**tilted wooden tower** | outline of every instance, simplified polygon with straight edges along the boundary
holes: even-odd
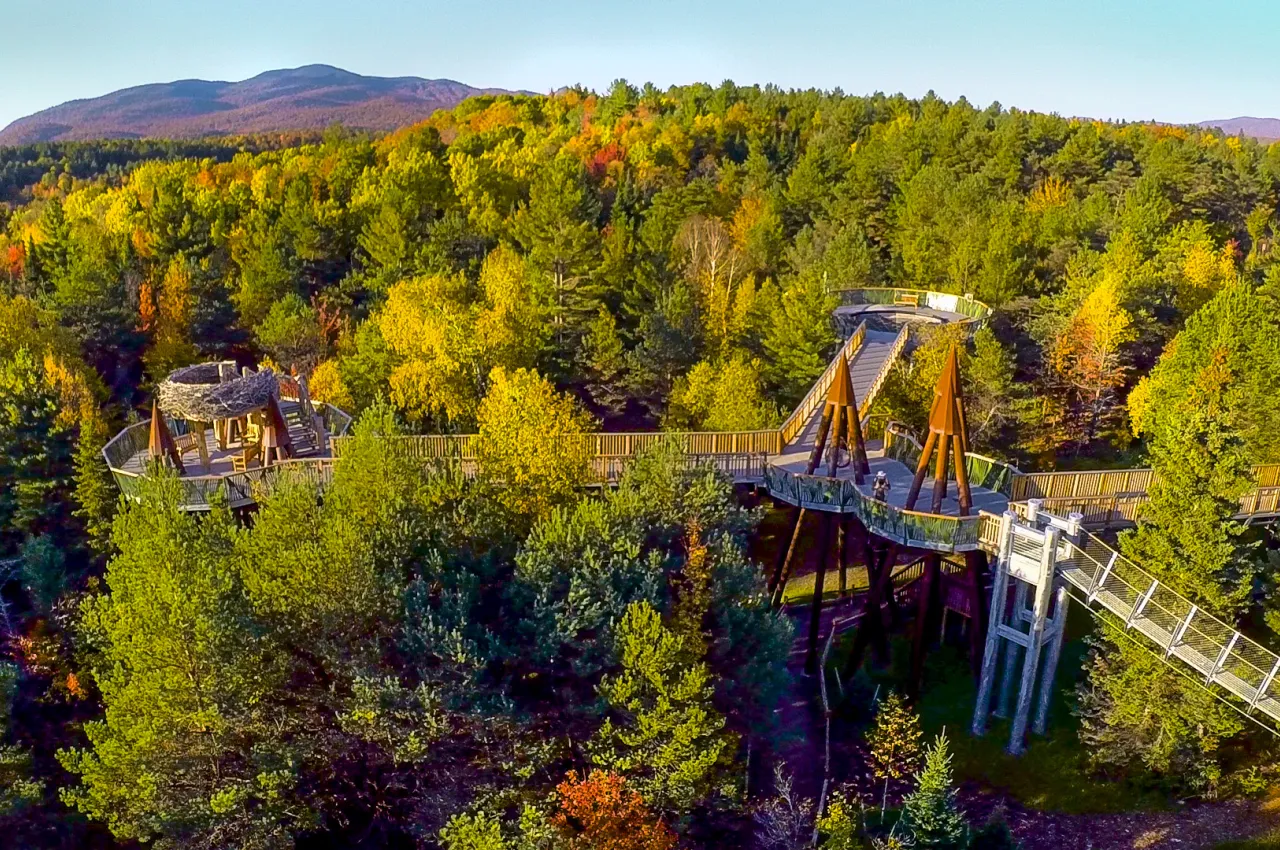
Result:
[[[151,460],[163,463],[167,460],[181,473],[186,472],[174,439],[160,410],[157,402],[153,399],[152,413],[150,421],[148,455]]]
[[[817,436],[805,474],[813,474],[820,462],[831,434],[835,435],[829,454],[827,476],[834,477],[840,467],[845,466],[838,460],[842,449],[848,456],[848,463],[853,465],[855,483],[864,484],[864,476],[870,471],[862,430],[858,405],[846,358],[840,356],[837,362],[836,371],[825,402]]]
[[[967,432],[956,347],[953,343],[935,391],[935,396],[929,418],[929,430],[904,507],[908,510],[914,510],[929,466],[931,456],[936,452],[933,493],[930,512],[936,514],[942,513],[943,502],[946,497],[948,455],[953,453],[960,516],[968,516],[973,505],[965,467],[965,456],[968,449]]]

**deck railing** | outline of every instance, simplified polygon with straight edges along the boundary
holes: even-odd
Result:
[[[906,307],[917,305],[965,316],[968,321],[983,322],[993,313],[989,306],[966,295],[905,288],[857,288],[838,291],[843,306],[853,306],[873,304],[901,305]]]
[[[1056,570],[1077,592],[1082,601],[1111,613],[1114,626],[1144,637],[1166,658],[1178,658],[1206,683],[1218,686],[1239,699],[1248,712],[1258,711],[1280,721],[1280,682],[1275,681],[1280,670],[1280,657],[1253,641],[1227,623],[1202,610],[1091,534],[1082,533],[1079,543],[1064,540],[1065,557],[1060,552]]]
[[[869,529],[879,535],[904,545],[944,552],[960,552],[979,549],[979,516],[958,517],[938,515],[901,509],[863,494],[852,480],[792,473],[770,465],[765,471],[764,482],[770,493],[791,504],[817,511],[833,511],[855,515]]]
[[[834,379],[836,369],[840,356],[850,361],[859,349],[864,344],[867,330],[866,323],[862,322],[841,347],[817,381],[781,426],[781,443],[785,445],[791,443],[805,428],[814,412],[821,406]]]
[[[702,457],[720,456],[773,455],[780,451],[779,431],[771,429],[734,432],[665,432],[591,433],[561,437],[556,439],[576,445],[566,447],[584,452],[592,458],[629,458],[664,441],[675,441],[687,455]],[[403,456],[420,459],[476,460],[479,434],[458,435],[413,435],[382,438]],[[341,457],[352,437],[340,437],[332,440],[335,457]]]
[[[968,451],[965,455],[966,477],[971,487],[980,487],[1011,497],[1014,483],[1021,474],[1016,467],[992,458]],[[923,448],[914,435],[905,426],[891,421],[885,428],[884,445],[885,456],[898,460],[913,470],[918,464]],[[952,481],[956,480],[956,471],[953,463],[947,465],[947,478]]]
[[[1042,499],[1046,511],[1065,515],[1073,511],[1081,512],[1090,528],[1136,523],[1142,506],[1148,500],[1151,487],[1157,482],[1158,476],[1153,469],[1119,469],[1019,474],[1014,478],[1011,499],[1020,502],[1032,498]],[[1253,467],[1254,488],[1241,497],[1238,516],[1243,518],[1280,514],[1280,463]]]

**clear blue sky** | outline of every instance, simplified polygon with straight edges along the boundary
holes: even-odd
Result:
[[[839,87],[848,93],[899,92],[917,96],[932,88],[941,96],[1073,115],[1186,122],[1243,115],[1280,117],[1280,56],[1274,7],[1258,0],[1239,0],[1226,8],[1205,0],[1024,0],[1015,3],[966,0],[800,0],[619,3],[615,0],[518,2],[407,0],[47,0],[0,0],[6,31],[0,73],[0,124],[69,99],[97,96],[125,86],[187,78],[239,80],[270,69],[322,62],[366,74],[454,78],[472,85],[547,90],[577,82],[602,90],[616,77],[667,84],[732,79],[740,84],[773,82],[784,87]]]

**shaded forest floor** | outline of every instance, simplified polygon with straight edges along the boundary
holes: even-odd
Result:
[[[1104,814],[1066,814],[1025,808],[1006,794],[966,787],[962,794],[964,808],[974,824],[981,824],[996,807],[1003,807],[1007,821],[1025,850],[1197,850],[1212,850],[1225,842],[1243,842],[1249,838],[1258,840],[1231,846],[1233,850],[1271,850],[1280,846],[1280,800],[1223,802],[1192,805],[1173,811],[1153,811]]]

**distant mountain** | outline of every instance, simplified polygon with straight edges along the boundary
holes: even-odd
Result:
[[[1242,133],[1246,136],[1252,137],[1265,141],[1280,140],[1280,119],[1272,118],[1239,117],[1235,118],[1200,122],[1197,126],[1208,128],[1218,128],[1230,135],[1236,135]]]
[[[413,77],[386,78],[364,76],[326,65],[310,65],[294,69],[270,71],[241,82],[186,80],[128,88],[97,98],[71,101],[15,121],[0,131],[0,146],[35,142],[148,137],[182,138],[324,128],[336,122],[350,128],[386,130],[423,120],[438,109],[447,109],[474,95],[508,93],[500,89],[478,89],[449,79],[431,80]]]

